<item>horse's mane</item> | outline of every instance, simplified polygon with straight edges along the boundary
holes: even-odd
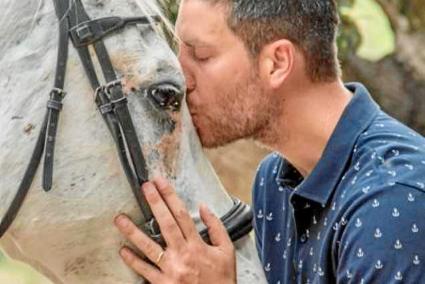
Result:
[[[166,7],[167,3],[163,0],[158,0],[154,1],[150,0],[146,1],[147,0],[134,0],[145,14],[149,14],[149,11],[146,10],[147,6],[149,10],[153,11],[153,12],[161,17],[161,22],[163,23],[162,28],[167,37],[167,39],[172,47],[174,47],[174,45],[177,41],[178,39],[175,33],[173,24],[167,16],[165,16],[164,12],[169,7]]]

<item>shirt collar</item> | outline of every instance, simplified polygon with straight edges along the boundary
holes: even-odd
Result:
[[[326,146],[321,158],[309,176],[295,188],[294,194],[321,204],[322,206],[326,205],[331,195],[345,171],[347,162],[349,161],[356,141],[359,135],[368,127],[379,111],[379,106],[374,102],[366,88],[361,83],[350,83],[345,85],[353,94],[353,97],[345,109],[337,125]],[[286,163],[282,163],[281,166],[282,171],[279,171],[280,175],[277,181],[285,181],[294,177],[288,176],[288,167]]]

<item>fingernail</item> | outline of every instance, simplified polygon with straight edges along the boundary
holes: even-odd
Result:
[[[129,251],[128,249],[124,248],[123,247],[120,251],[120,253],[121,257],[122,257],[127,260],[131,260],[132,256],[132,255]]]
[[[129,222],[128,218],[122,215],[118,216],[115,220],[116,224],[120,227],[124,227],[128,226]]]
[[[206,213],[211,214],[212,214],[211,210],[209,208],[205,203],[201,203],[200,208],[201,206],[202,210],[204,210]]]
[[[152,193],[155,189],[152,183],[150,182],[146,182],[143,186],[143,191],[146,193]]]

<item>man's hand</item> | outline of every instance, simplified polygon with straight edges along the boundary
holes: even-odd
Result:
[[[122,248],[120,254],[126,264],[136,272],[153,284],[182,283],[218,283],[222,284],[231,283],[236,283],[236,265],[234,247],[221,221],[203,204],[200,208],[200,217],[207,227],[212,245],[206,244],[200,236],[183,202],[179,199],[171,185],[164,178],[158,178],[151,182],[145,183],[142,188],[146,198],[159,225],[167,247],[164,249],[136,227],[128,217],[121,215],[115,219],[115,223],[123,235],[137,247],[155,266],[143,260],[128,248]]]

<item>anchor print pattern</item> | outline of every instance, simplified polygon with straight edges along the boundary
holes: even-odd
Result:
[[[415,136],[406,131],[406,127],[379,111],[372,123],[367,124],[361,134],[346,141],[347,145],[354,141],[351,153],[346,157],[333,157],[339,167],[330,169],[324,167],[332,153],[324,153],[322,159],[327,160],[323,165],[319,164],[315,170],[324,170],[314,182],[304,180],[291,164],[276,152],[267,157],[259,167],[254,184],[253,194],[254,224],[256,243],[268,282],[281,284],[296,283],[331,283],[425,283],[425,217],[421,212],[425,212],[425,139],[419,135]],[[343,170],[334,181],[329,181],[329,174]],[[370,114],[363,108],[358,112],[365,116]],[[337,269],[335,274],[332,264],[336,260]],[[348,133],[340,133],[342,138]],[[337,257],[331,260],[330,255]],[[350,164],[342,164],[346,160]]]

